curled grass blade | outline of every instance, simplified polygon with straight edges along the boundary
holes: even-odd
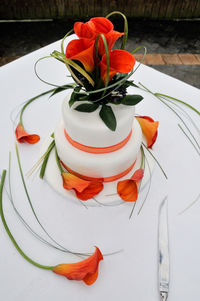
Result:
[[[57,51],[54,51],[51,55],[51,57],[58,59],[58,60],[63,62],[63,63],[67,64],[72,67],[85,77],[92,86],[94,86],[94,81],[87,72],[76,63],[73,60],[69,59],[66,58],[65,55]]]
[[[141,148],[141,159],[140,168],[143,168],[145,171],[145,154],[142,146]],[[134,202],[132,209],[129,216],[129,218],[130,220],[132,216],[136,205],[137,200],[136,202]],[[139,191],[138,194],[139,194],[142,182],[143,179],[141,179],[139,187]]]
[[[186,132],[184,130],[180,124],[178,124],[179,127],[183,133],[187,138],[193,146],[196,151],[200,157],[200,153],[198,149],[193,142]]]
[[[145,160],[147,164],[148,169],[150,176],[149,180],[149,184],[147,192],[143,201],[139,210],[138,211],[137,215],[139,215],[141,212],[148,197],[150,191],[152,180],[152,175],[150,165],[148,160],[146,156],[145,155]]]
[[[64,53],[64,42],[67,37],[75,30],[73,29],[71,29],[63,38],[61,42],[61,51],[63,55]]]
[[[142,144],[143,146],[149,153],[157,164],[162,172],[165,178],[168,179],[168,178],[164,170],[159,162],[153,154],[146,146],[143,142]]]
[[[55,91],[55,89],[51,89],[51,90],[46,91],[32,98],[27,101],[26,102],[23,106],[20,112],[20,122],[23,126],[23,115],[25,110],[28,106],[30,104],[37,99],[45,95]]]
[[[139,86],[140,84],[144,89],[144,91],[148,92],[154,96],[159,100],[172,111],[173,111],[174,114],[179,118],[186,128],[197,145],[199,148],[199,145],[195,137],[188,126],[187,125],[186,123],[181,116],[177,113],[175,109],[173,109],[168,103],[167,104],[165,100],[160,97],[156,96],[155,93],[151,92],[149,89],[139,82]],[[139,88],[141,89],[140,86]]]
[[[190,122],[191,122],[195,129],[198,133],[199,137],[200,135],[200,130],[189,114],[179,105],[173,101],[169,99],[167,99],[167,102],[171,103],[172,105],[176,107],[181,111],[183,115],[185,115]],[[165,99],[164,97],[163,99]]]
[[[35,236],[38,240],[47,245],[53,248],[62,252],[69,253],[76,255],[79,257],[81,256],[85,256],[89,255],[87,252],[87,254],[71,251],[62,246],[60,247],[54,245],[45,239],[41,236],[34,230],[30,226],[28,223],[22,216],[19,212],[15,205],[13,198],[11,186],[11,153],[9,156],[9,166],[8,173],[9,191],[9,195],[7,191],[7,194],[9,199],[14,210],[18,217],[30,233]]]
[[[56,85],[52,83],[50,83],[44,80],[38,75],[37,68],[38,63],[43,60],[48,58],[52,58],[51,54],[50,56],[46,56],[38,59],[34,65],[34,71],[38,79],[44,83],[48,85],[52,86],[56,88],[58,88],[61,86],[57,85]]]
[[[179,215],[183,214],[184,213],[190,208],[199,200],[200,196],[200,193],[195,200],[184,209],[180,212],[179,211]]]
[[[180,103],[186,106],[195,112],[199,115],[200,115],[200,111],[199,111],[191,105],[187,103],[186,102],[179,99],[175,98],[171,96],[160,93],[154,93],[154,95],[159,97],[159,96],[163,97],[168,98],[175,101]]]
[[[126,44],[128,36],[128,22],[126,16],[122,13],[118,11],[114,11],[112,12],[107,15],[106,14],[106,18],[108,18],[112,16],[112,15],[116,15],[117,14],[122,16],[124,20],[124,35],[122,40],[121,49],[125,49]]]
[[[16,143],[16,152],[18,165],[20,172],[21,178],[25,192],[26,195],[30,206],[36,220],[40,226],[41,228],[48,237],[53,242],[58,246],[62,248],[63,248],[62,245],[61,245],[51,236],[50,235],[41,223],[35,211],[30,198],[26,185],[22,169],[21,165],[20,156],[19,158],[19,153],[18,148]],[[71,250],[65,249],[70,253],[74,254],[76,253],[69,251]]]
[[[99,34],[96,39],[95,46],[97,56],[98,58],[98,46],[99,38],[101,37],[103,41],[105,49],[106,57],[107,68],[106,73],[106,80],[105,87],[107,87],[109,82],[109,75],[110,67],[109,52],[107,42],[105,37],[104,34]],[[105,95],[105,91],[104,89],[104,93]]]
[[[55,267],[53,266],[48,266],[37,263],[39,262],[34,261],[29,257],[25,254],[16,241],[11,232],[8,226],[4,215],[3,206],[3,189],[5,181],[6,174],[6,170],[3,170],[0,185],[0,214],[3,225],[10,239],[17,250],[22,257],[27,261],[33,265],[39,268],[49,270],[51,270]]]

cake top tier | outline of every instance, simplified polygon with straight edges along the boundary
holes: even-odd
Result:
[[[102,121],[99,116],[100,107],[97,110],[91,113],[79,112],[75,110],[72,105],[71,109],[69,105],[70,94],[63,100],[62,110],[63,118],[66,132],[70,138],[79,143],[87,146],[96,147],[105,147],[112,146],[121,142],[127,138],[132,128],[135,109],[134,106],[114,105],[110,105],[112,108],[117,120],[117,127],[115,131],[111,131]]]

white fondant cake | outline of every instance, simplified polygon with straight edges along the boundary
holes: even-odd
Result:
[[[134,107],[119,105],[112,105],[113,110],[117,120],[117,127],[115,132],[113,132],[107,128],[100,118],[98,108],[95,112],[89,113],[79,112],[69,107],[68,101],[69,97],[64,100],[62,109],[63,113],[63,118],[55,130],[54,135],[58,154],[62,162],[68,167],[75,172],[85,176],[97,178],[103,178],[115,176],[123,172],[129,168],[137,158],[142,141],[142,134],[140,126],[136,119],[134,117]],[[64,129],[65,129],[70,138],[81,144],[92,147],[106,147],[114,145],[124,140],[132,130],[132,133],[127,143],[121,148],[115,151],[101,154],[89,153],[74,147],[67,139],[64,133]]]

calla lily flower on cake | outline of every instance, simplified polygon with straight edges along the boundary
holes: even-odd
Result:
[[[141,168],[137,170],[136,170],[130,179],[123,180],[118,182],[117,187],[117,191],[122,200],[126,201],[127,202],[136,202],[136,201],[138,197],[138,191],[139,183],[143,177],[144,170]]]
[[[121,104],[126,105],[135,105],[141,101],[143,97],[139,95],[129,95],[129,103],[123,100],[127,93],[127,88],[134,83],[129,78],[133,73],[133,69],[135,65],[135,59],[132,53],[125,50],[128,30],[126,17],[121,12],[114,12],[124,17],[124,32],[119,32],[115,30],[112,22],[108,19],[112,13],[106,17],[98,17],[92,18],[87,22],[76,22],[73,29],[77,37],[68,43],[66,49],[63,48],[64,40],[68,34],[63,38],[61,45],[61,52],[55,51],[50,55],[64,63],[70,72],[76,84],[69,100],[70,107],[76,102],[80,103],[72,108],[82,112],[93,112],[100,106],[99,116],[105,124],[110,130],[115,131],[117,124],[116,119],[110,104],[115,105]],[[117,48],[116,41],[122,38],[122,43],[120,49]],[[88,106],[92,106],[89,111]]]
[[[159,123],[158,121],[154,121],[151,117],[147,116],[138,116],[136,118],[140,125],[144,136],[145,136],[148,148],[152,148],[152,147],[156,141],[158,133],[158,127]]]
[[[102,181],[89,180],[85,180],[72,173],[63,169],[62,165],[64,166],[66,170],[67,170],[67,168],[64,164],[64,163],[60,161],[56,148],[55,147],[55,152],[57,165],[60,171],[63,182],[63,188],[67,190],[72,190],[76,193],[77,198],[83,201],[88,201],[86,200],[90,199],[102,191],[103,187],[103,185]]]

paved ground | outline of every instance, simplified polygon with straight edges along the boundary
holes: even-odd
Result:
[[[200,21],[161,21],[129,20],[129,38],[127,46],[129,51],[141,45],[147,46],[148,51],[148,55],[146,56],[145,63],[160,71],[173,76],[199,88],[200,88]],[[73,25],[73,19],[66,22],[42,22],[20,23],[0,23],[0,65],[4,64],[50,43],[63,37],[67,31],[71,29]],[[122,31],[123,25],[117,20],[117,30]],[[137,54],[136,58],[139,60],[141,56]]]

